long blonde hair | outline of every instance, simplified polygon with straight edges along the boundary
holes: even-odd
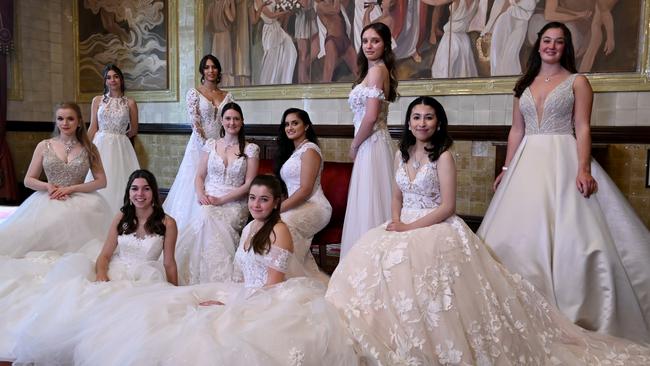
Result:
[[[77,114],[78,124],[75,134],[77,139],[88,154],[90,162],[91,168],[97,167],[101,162],[98,151],[94,144],[90,140],[88,136],[86,126],[83,121],[81,109],[75,102],[63,102],[56,105],[55,110],[55,119],[56,117],[56,112],[61,109],[71,109]],[[60,131],[55,121],[55,128],[54,126],[53,136],[56,137],[60,135]]]

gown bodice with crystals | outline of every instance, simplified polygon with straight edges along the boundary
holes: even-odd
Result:
[[[385,100],[385,97],[383,91],[375,87],[368,87],[362,84],[358,84],[349,94],[348,102],[354,115],[353,121],[355,128],[355,134],[356,134],[361,125],[362,120],[366,110],[368,98],[377,98],[381,100],[381,106],[379,114],[373,128],[373,132],[382,129],[387,129],[387,119],[389,102]]]
[[[403,204],[402,209],[428,210],[436,208],[440,205],[441,201],[439,182],[437,171],[437,161],[433,162],[429,161],[420,167],[412,181],[406,172],[406,164],[400,159],[399,167],[395,174],[396,182],[402,193]]]
[[[572,74],[555,87],[547,96],[542,107],[543,111],[539,114],[530,87],[525,89],[519,101],[520,110],[524,118],[525,130],[525,135],[546,134],[573,134],[573,110],[575,97],[573,91],[573,83],[578,74]],[[541,115],[541,121],[538,121],[538,114]]]
[[[244,239],[253,236],[248,234],[251,226],[249,223],[244,229],[242,233],[242,240],[235,255],[235,260],[243,275],[245,288],[261,288],[266,284],[268,276],[268,269],[269,267],[281,272],[287,273],[289,265],[289,261],[293,254],[285,249],[272,245],[268,253],[263,255],[255,253],[251,247],[248,251],[244,250]]]
[[[125,135],[130,125],[130,113],[128,105],[128,99],[125,97],[112,97],[104,96],[101,100],[97,113],[98,127],[99,132],[118,134]]]
[[[280,174],[287,187],[288,195],[290,196],[300,188],[300,181],[302,162],[301,157],[304,152],[309,149],[315,150],[321,158],[321,162],[315,184],[313,185],[312,196],[318,192],[322,192],[321,181],[321,175],[323,168],[323,161],[320,148],[314,142],[307,142],[298,147],[281,167]]]
[[[206,178],[204,183],[206,192],[211,195],[216,196],[222,195],[244,184],[247,170],[247,158],[259,158],[259,146],[252,143],[247,144],[244,150],[245,156],[239,157],[228,165],[226,165],[221,156],[216,151],[216,140],[211,139],[206,142],[205,149],[209,154],[208,161],[208,169]]]
[[[221,125],[221,110],[224,105],[233,101],[232,95],[229,93],[224,97],[223,101],[216,106],[198,91],[193,88],[188,91],[186,98],[188,108],[189,120],[193,127],[198,124],[202,127],[205,134],[206,139],[214,138],[218,138]]]
[[[124,262],[138,264],[146,262],[157,261],[163,251],[164,236],[156,234],[148,235],[141,238],[134,233],[119,235],[117,239],[118,244],[112,256],[112,260],[118,259]]]
[[[49,183],[59,186],[65,187],[83,183],[90,168],[90,161],[86,150],[84,149],[77,155],[72,157],[67,163],[60,159],[52,149],[50,141],[47,141],[43,156],[43,167]]]

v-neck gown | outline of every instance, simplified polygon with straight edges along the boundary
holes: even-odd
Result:
[[[598,184],[598,191],[587,199],[578,192],[575,181],[578,170],[577,143],[573,133],[574,74],[558,85],[546,98],[542,113],[538,113],[530,88],[526,89],[520,99],[520,108],[525,120],[525,134],[488,209],[478,234],[509,269],[524,276],[552,303],[574,322],[588,329],[623,337],[640,342],[650,343],[650,234],[619,190],[598,163],[592,160],[591,172]],[[543,116],[538,124],[538,115]]]

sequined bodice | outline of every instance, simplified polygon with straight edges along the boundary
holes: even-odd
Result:
[[[541,134],[573,134],[573,111],[574,103],[573,82],[578,74],[572,74],[559,84],[548,94],[544,102],[541,121],[538,121],[538,111],[537,111],[534,98],[529,87],[524,90],[519,102],[520,110],[524,118],[526,135]]]
[[[421,166],[413,180],[410,180],[406,171],[406,165],[401,160],[395,176],[396,182],[402,193],[403,202],[402,209],[429,209],[438,207],[441,201],[439,181],[437,171],[437,162],[428,162]]]
[[[232,95],[228,93],[221,103],[217,107],[209,100],[195,89],[191,88],[188,92],[186,97],[190,122],[193,126],[197,123],[202,127],[205,134],[206,139],[213,138],[218,138],[221,125],[221,110],[225,104],[233,101]]]
[[[86,150],[82,149],[81,153],[75,156],[67,163],[60,159],[53,150],[49,141],[47,141],[43,156],[43,166],[48,182],[55,185],[65,187],[83,183],[90,168],[89,158]]]
[[[163,251],[164,236],[156,234],[148,235],[142,238],[137,237],[135,233],[119,235],[117,239],[118,244],[112,258],[126,262],[136,264],[153,261],[157,261]]]
[[[262,287],[267,283],[268,275],[268,268],[270,267],[281,272],[286,273],[288,269],[288,264],[289,260],[293,254],[285,249],[276,246],[272,246],[269,252],[264,255],[257,254],[251,249],[247,251],[244,250],[244,243],[249,236],[249,231],[252,224],[248,224],[243,230],[239,246],[235,255],[235,261],[241,270],[244,278],[244,285],[248,288],[258,288]]]
[[[381,100],[381,106],[380,111],[373,129],[373,131],[380,129],[387,129],[388,102],[385,99],[383,91],[375,87],[368,87],[362,84],[359,84],[350,92],[348,100],[351,109],[354,115],[353,121],[355,128],[355,136],[360,126],[363,118],[365,114],[368,98],[377,98]]]
[[[312,195],[319,190],[321,190],[321,175],[323,167],[323,162],[321,150],[315,143],[307,142],[297,148],[282,166],[280,172],[281,177],[287,186],[288,194],[291,195],[300,188],[300,180],[302,161],[302,154],[309,149],[315,150],[321,158],[321,164],[317,178],[312,191]]]
[[[244,184],[247,168],[247,159],[259,158],[259,149],[258,145],[250,143],[246,145],[244,152],[247,158],[243,157],[239,157],[227,166],[221,157],[216,151],[216,140],[210,138],[205,145],[205,150],[209,153],[208,162],[208,172],[204,183],[206,192],[211,195],[218,196],[222,195]]]
[[[102,98],[97,112],[98,126],[100,132],[105,132],[117,134],[125,134],[130,124],[130,119],[128,101],[126,97],[119,97],[115,98],[106,96]]]

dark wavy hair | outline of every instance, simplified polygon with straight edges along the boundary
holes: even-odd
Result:
[[[530,52],[525,72],[517,81],[513,90],[515,97],[519,98],[527,87],[531,85],[535,78],[539,73],[541,66],[541,57],[539,51],[542,35],[549,29],[555,28],[563,30],[565,44],[563,53],[560,59],[560,65],[572,73],[577,73],[575,58],[575,53],[570,30],[565,24],[558,22],[548,22],[537,34],[537,39],[533,47]]]
[[[375,30],[381,38],[384,44],[382,59],[389,72],[389,89],[385,100],[392,102],[397,98],[397,91],[398,81],[395,72],[395,56],[392,49],[392,41],[390,28],[383,23],[379,22],[366,25],[362,30],[361,37],[369,29]],[[358,50],[357,59],[357,63],[359,74],[352,87],[354,87],[362,82],[367,75],[368,71],[368,60],[363,51],[363,43]]]
[[[244,151],[246,142],[245,137],[245,133],[243,124],[244,120],[243,113],[241,107],[237,103],[233,102],[229,102],[223,106],[221,113],[222,121],[226,111],[231,110],[238,112],[242,121],[242,125],[238,133],[239,152],[236,156],[247,158],[247,157]],[[222,123],[220,130],[220,137],[224,138],[225,134],[225,129]]]
[[[109,91],[106,82],[107,77],[109,71],[114,71],[118,76],[121,82],[120,87],[121,92],[123,95],[126,89],[125,85],[124,76],[122,72],[116,65],[112,63],[107,63],[102,71],[103,83],[103,98],[105,102]]]
[[[410,119],[413,108],[418,105],[425,105],[433,107],[437,121],[437,127],[435,132],[431,137],[429,141],[432,146],[430,149],[425,147],[430,161],[436,161],[442,153],[449,149],[453,145],[453,141],[448,134],[448,121],[446,113],[442,105],[434,98],[427,96],[420,96],[411,102],[408,106],[402,135],[399,145],[399,149],[401,153],[403,161],[405,163],[410,159],[409,148],[415,144],[416,140],[410,129]]]
[[[120,210],[123,214],[123,216],[117,225],[118,234],[130,234],[136,231],[139,223],[136,214],[135,206],[130,202],[130,189],[135,179],[142,178],[146,180],[150,187],[153,195],[152,200],[153,212],[146,221],[144,228],[147,233],[154,234],[165,235],[166,229],[164,222],[165,218],[165,213],[162,206],[159,194],[158,185],[155,177],[150,171],[143,169],[135,170],[130,176],[125,191],[123,205]]]
[[[266,219],[263,225],[257,233],[252,237],[249,249],[252,248],[255,253],[263,255],[269,252],[271,245],[271,236],[273,232],[274,225],[281,221],[280,210],[282,199],[282,188],[280,180],[276,177],[272,175],[265,174],[256,176],[251,183],[250,187],[257,186],[262,186],[266,187],[270,190],[276,204],[270,214]]]
[[[304,123],[306,130],[306,137],[309,141],[319,145],[318,139],[314,130],[312,122],[307,112],[298,108],[290,108],[285,110],[282,116],[278,130],[278,136],[277,140],[278,148],[275,155],[274,164],[274,173],[279,179],[280,175],[280,170],[282,166],[289,158],[295,150],[295,145],[287,136],[285,130],[285,120],[289,114],[296,114],[300,120]]]
[[[218,71],[216,82],[218,85],[221,80],[222,74],[222,68],[220,63],[217,57],[211,54],[206,54],[201,60],[199,66],[199,72],[201,76],[201,83],[205,82],[204,70],[207,65],[206,65],[208,60],[212,60],[215,65]]]

